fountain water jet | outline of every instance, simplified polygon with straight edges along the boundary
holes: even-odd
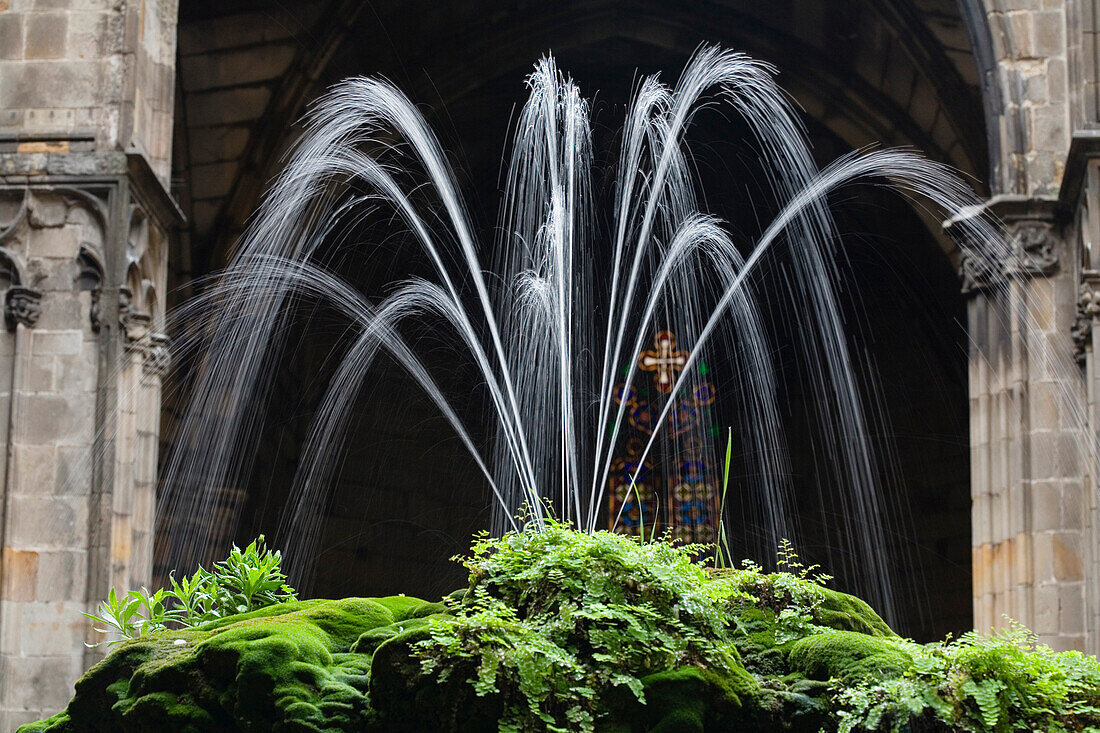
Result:
[[[740,54],[706,46],[695,53],[674,89],[649,76],[640,83],[626,115],[609,228],[610,272],[598,272],[593,252],[605,246],[592,199],[592,145],[587,105],[576,86],[545,57],[529,78],[530,97],[517,123],[490,282],[480,259],[491,248],[479,243],[442,147],[412,103],[384,80],[352,79],[337,86],[312,108],[305,132],[244,236],[232,263],[199,300],[178,313],[196,357],[191,399],[163,473],[162,516],[209,514],[217,488],[242,485],[261,420],[250,403],[271,387],[273,355],[288,324],[290,305],[304,298],[323,301],[347,317],[354,333],[315,415],[277,540],[293,563],[315,554],[326,493],[338,460],[350,406],[377,354],[385,352],[408,371],[450,422],[480,469],[495,500],[495,530],[508,528],[523,505],[538,525],[548,511],[591,532],[599,526],[613,450],[626,407],[614,401],[618,365],[633,358],[660,322],[693,343],[687,364],[695,363],[719,332],[734,343],[752,425],[748,450],[756,464],[757,484],[738,488],[759,495],[766,507],[763,531],[772,543],[794,534],[776,401],[775,371],[752,289],[752,275],[779,250],[784,250],[810,322],[798,335],[805,357],[821,361],[813,376],[822,401],[822,447],[848,484],[840,507],[868,585],[863,592],[888,620],[895,616],[885,549],[885,513],[861,399],[837,303],[834,229],[828,206],[829,193],[854,182],[882,180],[954,217],[978,203],[973,193],[944,167],[904,150],[865,150],[842,158],[820,172],[813,163],[797,116],[774,80],[774,69]],[[684,134],[708,93],[729,105],[752,130],[782,209],[745,256],[716,219],[699,212]],[[431,263],[435,280],[411,279],[374,304],[318,261],[318,251],[335,243],[351,246],[354,227],[379,206],[393,213]],[[452,328],[485,384],[497,435],[489,458],[401,332],[403,321],[430,316]],[[985,261],[1003,260],[1010,250],[991,223],[978,215],[957,218],[967,255]],[[217,528],[208,527],[173,544],[168,566],[191,567]],[[666,403],[643,454],[653,448],[673,402]],[[690,385],[689,368],[674,381],[673,396]],[[632,360],[624,380],[628,390],[638,375]]]

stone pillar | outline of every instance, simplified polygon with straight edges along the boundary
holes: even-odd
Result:
[[[980,632],[1003,627],[1012,619],[1033,629],[1044,642],[1058,649],[1085,648],[1085,580],[1092,529],[1086,514],[1093,491],[1088,475],[1084,382],[1075,363],[1070,335],[1078,290],[1072,261],[1054,200],[1004,196],[991,199],[987,207],[1005,222],[1012,250],[1005,261],[979,274],[964,267],[964,285],[971,296],[969,305],[974,624]]]
[[[1079,32],[1086,3],[1063,0],[977,0],[987,15],[992,64],[983,79],[991,141],[990,212],[1004,220],[1013,249],[1001,261],[977,273],[964,271],[964,282],[972,292],[969,307],[974,590],[974,620],[979,631],[1005,625],[1007,617],[1028,625],[1054,648],[1096,649],[1100,634],[1096,622],[1095,543],[1097,527],[1092,507],[1097,499],[1087,380],[1075,360],[1072,334],[1082,329],[1076,315],[1080,276],[1074,239],[1075,225],[1067,207],[1068,158],[1074,125],[1081,119]]]
[[[1085,573],[1086,628],[1088,635],[1086,651],[1100,655],[1100,491],[1098,487],[1100,449],[1100,355],[1097,351],[1100,323],[1100,219],[1100,135],[1076,135],[1066,171],[1067,185],[1063,188],[1062,203],[1065,210],[1074,212],[1071,228],[1077,282],[1079,286],[1076,319],[1071,331],[1075,344],[1075,354],[1084,375],[1086,390],[1087,439],[1089,443],[1089,458],[1085,467],[1087,485],[1090,489],[1083,510],[1084,520],[1092,530],[1086,556]]]
[[[81,612],[93,610],[111,586],[121,590],[150,583],[161,374],[167,358],[163,307],[169,234],[182,218],[167,189],[173,107],[176,5],[174,0],[58,0],[48,3],[0,2],[0,209],[0,290],[4,296],[6,329],[0,341],[0,731],[58,711],[72,694],[72,683],[104,650],[87,650],[83,643],[99,641]]]

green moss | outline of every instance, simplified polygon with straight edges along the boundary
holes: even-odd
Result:
[[[792,669],[811,679],[824,680],[834,678],[849,682],[874,678],[897,677],[912,665],[912,657],[900,641],[851,631],[828,631],[798,640],[791,645],[788,660]]]
[[[897,635],[873,609],[863,600],[854,596],[827,588],[821,588],[821,601],[811,611],[816,623],[835,630],[857,632],[873,636],[886,637],[897,637]]]
[[[18,729],[19,733],[69,733],[74,730],[73,724],[67,711],[63,711],[49,718],[24,725]]]
[[[614,733],[654,731],[928,731],[1030,729],[1055,731],[1100,728],[1100,663],[1079,653],[1054,653],[1021,630],[990,638],[968,633],[955,642],[920,646],[897,637],[865,602],[822,586],[824,578],[799,565],[787,546],[785,571],[769,574],[750,564],[738,570],[707,573],[690,559],[692,551],[663,542],[643,543],[607,533],[583,535],[553,524],[546,530],[478,540],[469,559],[470,586],[435,604],[404,596],[283,603],[178,631],[158,631],[121,644],[77,683],[75,696],[65,712],[23,728],[22,733],[273,731],[364,731],[368,733],[595,731]]]
[[[395,621],[402,621],[407,619],[420,618],[432,614],[444,612],[447,607],[441,602],[427,602],[413,597],[402,595],[375,598],[371,600],[385,607],[391,614]]]
[[[395,623],[387,606],[368,599],[353,598],[336,601],[293,602],[209,623],[201,628],[156,632],[122,644],[78,682],[75,695],[67,710],[72,726],[40,728],[49,731],[199,731],[244,729],[259,730],[359,730],[367,723],[370,656],[348,652],[366,630]]]

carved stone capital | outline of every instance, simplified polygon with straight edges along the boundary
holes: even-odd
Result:
[[[992,288],[999,283],[1003,282],[1005,274],[1002,264],[981,256],[970,250],[963,249],[960,256],[958,272],[961,284],[961,292],[967,295]]]
[[[1021,278],[1049,276],[1058,271],[1063,244],[1056,200],[1010,195],[998,195],[979,206],[971,207],[944,223],[946,232],[959,244],[959,274],[963,293],[974,293],[997,286],[1010,277]],[[993,242],[971,241],[982,229],[971,225],[984,218],[987,223],[998,222],[1003,226],[1003,240]]]
[[[145,374],[152,376],[163,377],[171,366],[170,338],[165,334],[159,333],[150,333],[144,349],[143,369]]]
[[[119,288],[119,321],[127,348],[140,347],[149,335],[152,319],[150,315],[141,312],[132,306],[132,294],[128,288]]]
[[[1090,271],[1086,273],[1080,286],[1075,318],[1071,331],[1074,343],[1074,356],[1080,365],[1084,363],[1088,346],[1092,343],[1093,328],[1100,316],[1100,273]]]
[[[5,321],[8,329],[14,331],[20,323],[29,329],[35,325],[41,313],[41,301],[43,293],[36,289],[19,286],[13,286],[6,292],[4,309]]]
[[[1009,232],[1011,239],[1013,260],[1007,268],[1008,274],[1038,276],[1051,274],[1057,270],[1059,259],[1060,239],[1054,230],[1054,225],[1052,221],[1037,219],[1024,219],[1009,225]]]

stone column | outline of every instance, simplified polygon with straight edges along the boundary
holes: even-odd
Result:
[[[1013,250],[1005,262],[979,273],[964,267],[964,284],[971,296],[969,306],[974,622],[980,632],[1003,627],[1012,619],[1033,629],[1044,642],[1058,649],[1085,648],[1085,574],[1092,531],[1086,513],[1092,491],[1086,459],[1084,382],[1074,360],[1071,337],[1077,292],[1076,276],[1054,200],[1003,196],[991,200],[987,207],[1005,222]]]
[[[99,641],[81,611],[92,611],[111,587],[123,590],[150,583],[161,372],[166,360],[163,307],[169,234],[182,219],[167,189],[173,107],[176,3],[172,0],[58,0],[36,3],[0,0],[0,212],[0,290],[4,294],[6,331],[0,340],[0,731],[58,711],[72,694],[72,683],[104,650],[87,650],[83,643]]]
[[[1089,490],[1083,510],[1084,520],[1091,529],[1085,564],[1085,591],[1086,611],[1085,624],[1088,635],[1086,650],[1095,654],[1100,653],[1100,491],[1098,487],[1100,448],[1100,355],[1097,350],[1100,322],[1100,221],[1096,218],[1100,212],[1100,135],[1075,135],[1062,195],[1062,203],[1066,211],[1075,211],[1071,226],[1076,275],[1079,286],[1076,319],[1071,332],[1075,343],[1075,354],[1085,377],[1087,421],[1086,437],[1089,442],[1089,459],[1085,465],[1086,480]]]

